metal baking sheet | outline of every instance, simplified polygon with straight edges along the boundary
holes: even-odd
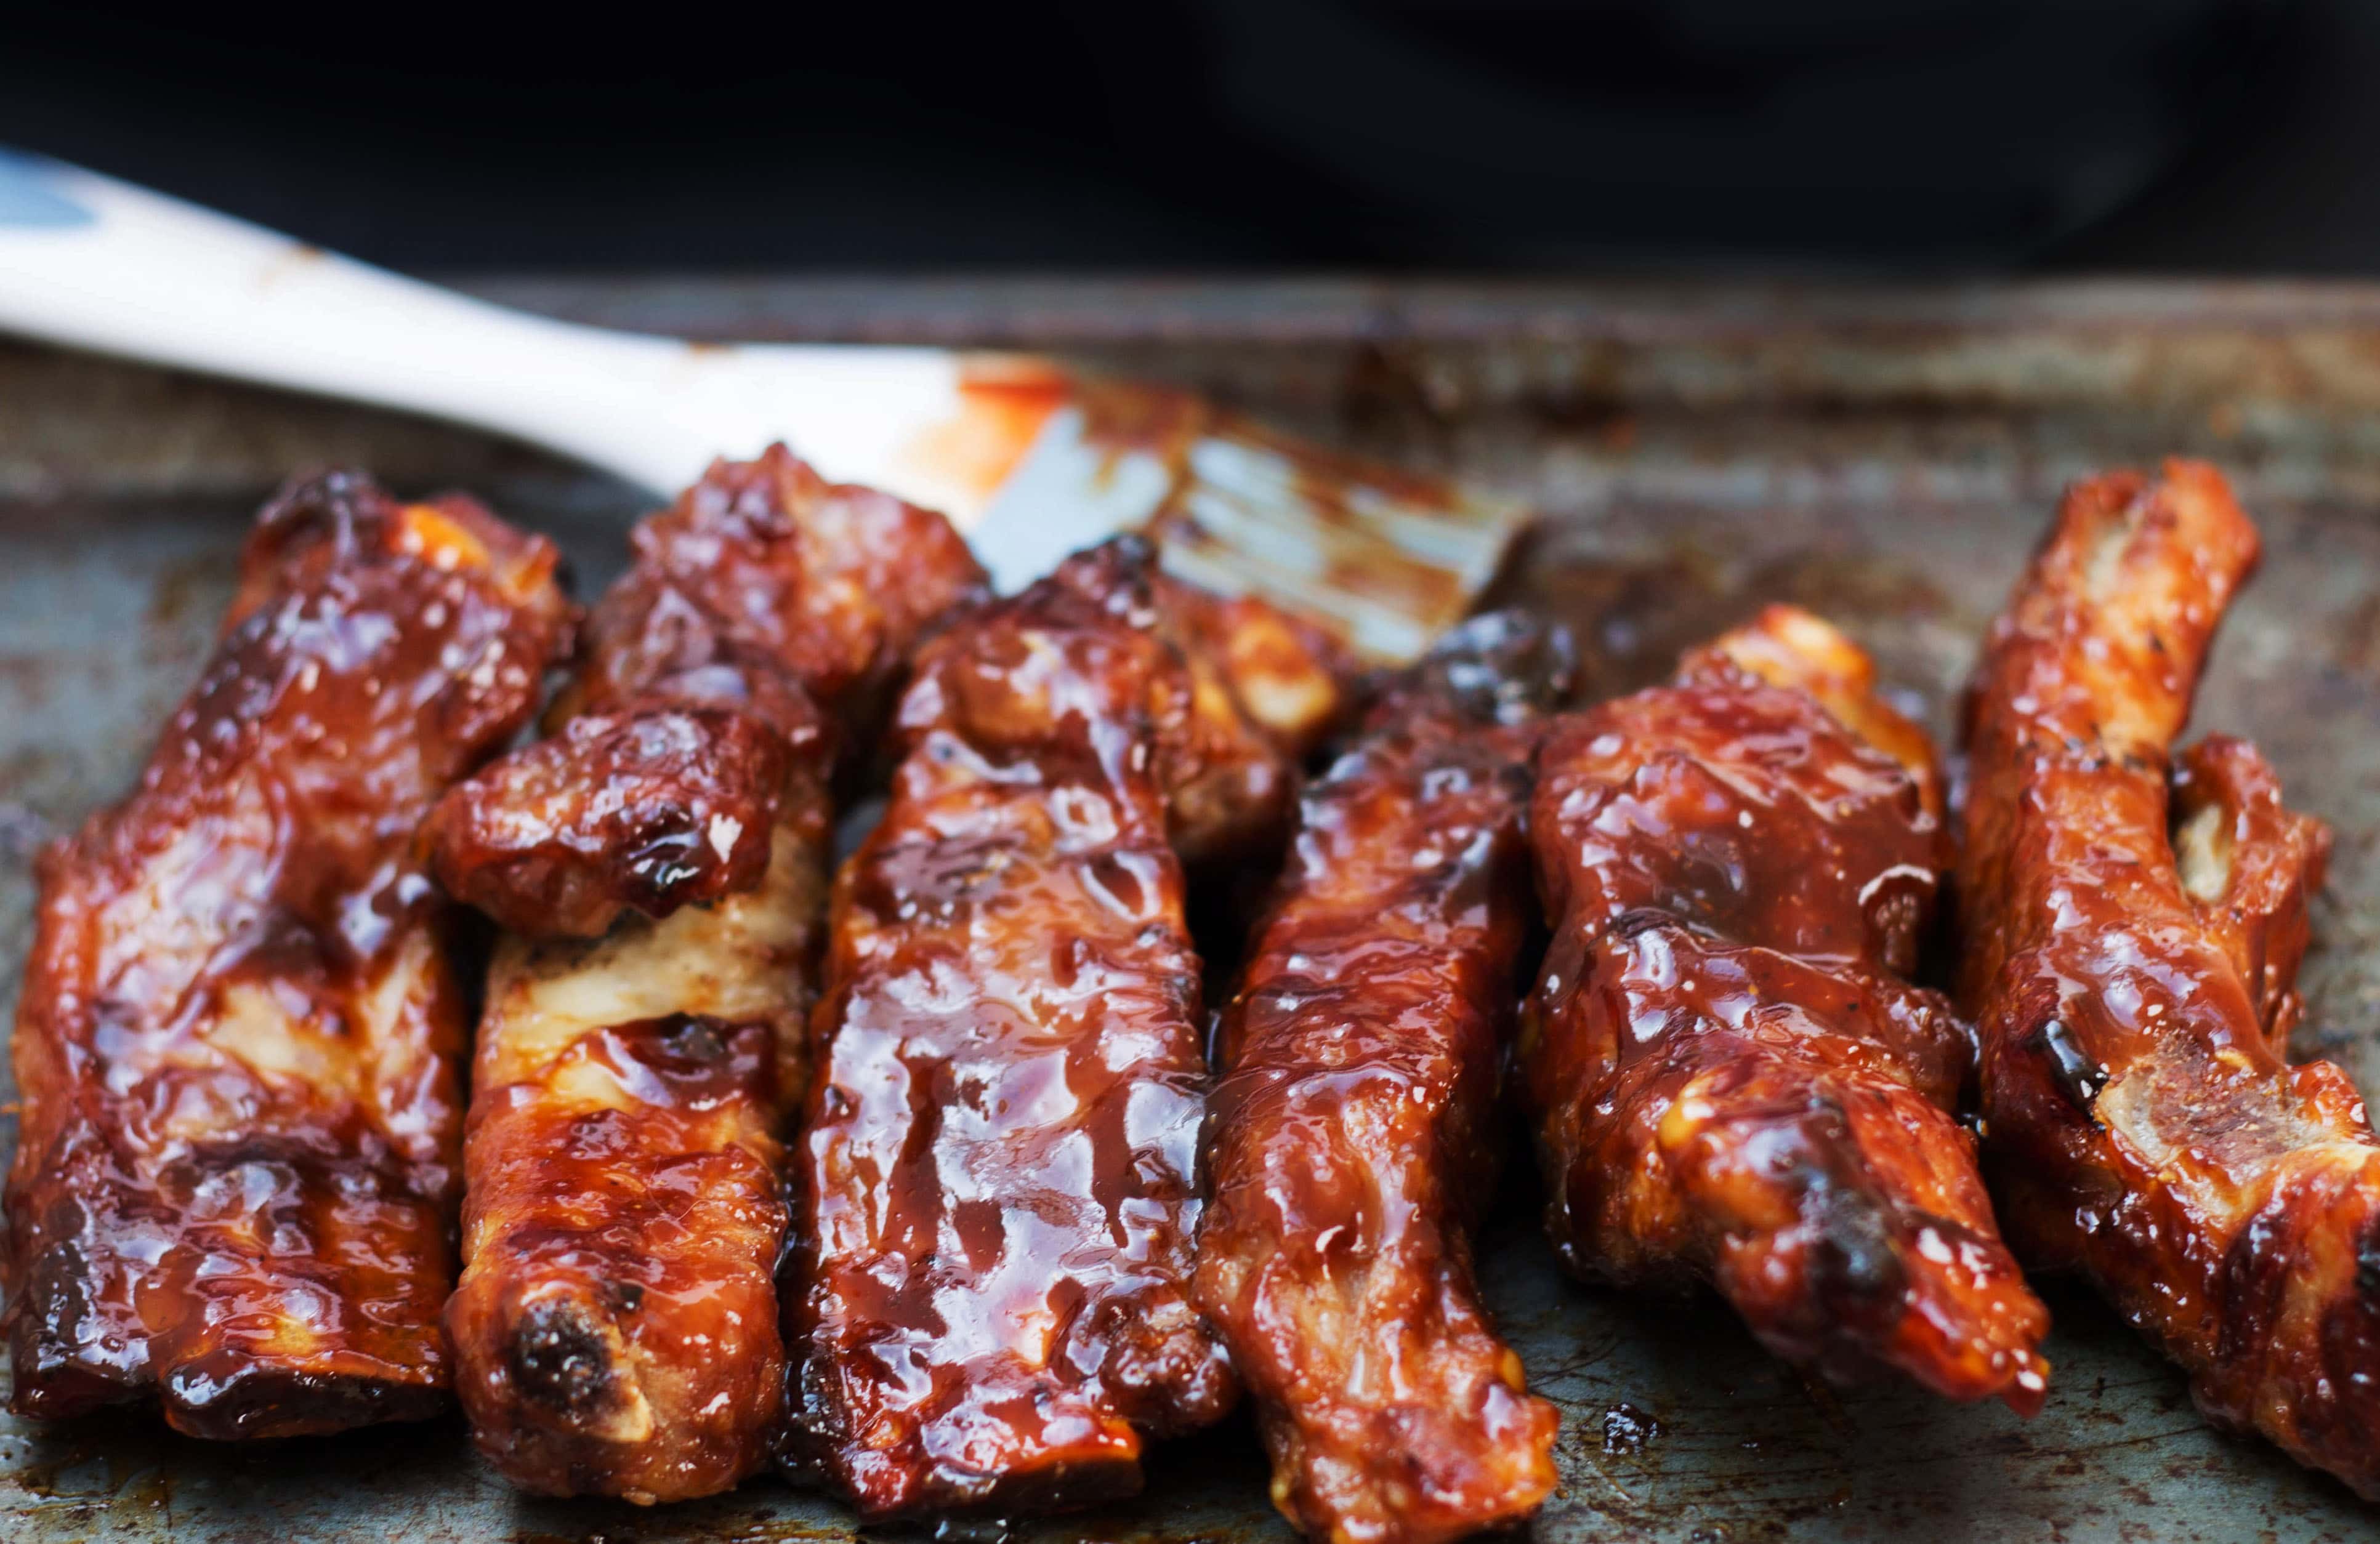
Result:
[[[830,337],[1056,349],[1089,367],[1186,383],[1320,440],[1528,496],[1548,518],[1506,587],[1582,624],[1594,691],[1620,690],[1661,673],[1677,648],[1770,598],[1794,598],[1847,623],[1937,730],[1977,640],[2066,479],[2094,467],[2186,451],[2223,464],[2267,535],[2268,560],[2222,637],[2196,723],[2253,735],[2339,838],[2298,1049],[2340,1058],[2367,1091],[2380,1090],[2380,290],[2287,285],[2088,285],[1897,292],[1570,285],[850,283],[495,280],[483,292],[566,315],[708,336]],[[1482,1259],[1486,1288],[1541,1390],[1563,1406],[1562,1489],[1533,1529],[1541,1540],[2341,1540],[2374,1537],[2380,1512],[2258,1443],[2209,1431],[2174,1373],[2082,1290],[2051,1282],[2053,1396],[2034,1422],[1885,1387],[1829,1393],[1781,1370],[1711,1301],[1652,1302],[1568,1283],[1534,1234],[1526,1164],[1515,1164]],[[453,429],[84,359],[0,346],[0,1016],[13,1012],[39,839],[123,789],[209,643],[253,502],[291,466],[339,459],[370,464],[403,490],[465,485],[561,540],[589,591],[617,567],[638,499],[618,485]],[[456,1420],[237,1450],[175,1438],[146,1416],[116,1415],[55,1429],[0,1417],[0,1537],[11,1540],[760,1540],[849,1538],[853,1520],[831,1502],[768,1480],[710,1502],[662,1510],[518,1499],[476,1463]],[[1156,1453],[1149,1493],[1132,1504],[1019,1527],[1018,1540],[1288,1539],[1269,1508],[1252,1430],[1241,1423]]]

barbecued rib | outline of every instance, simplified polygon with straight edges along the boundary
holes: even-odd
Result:
[[[460,1366],[458,1384],[480,1449],[515,1485],[545,1494],[601,1493],[651,1503],[729,1488],[768,1459],[781,1414],[785,1373],[772,1273],[787,1224],[781,1140],[806,1083],[805,1026],[826,898],[833,746],[868,747],[886,687],[912,643],[941,610],[978,592],[983,573],[942,518],[866,489],[829,487],[779,446],[753,464],[723,464],[635,534],[636,561],[589,620],[586,661],[552,737],[501,761],[443,801],[431,825],[442,880],[507,924],[490,973],[467,1156],[466,1271],[446,1316]]]
[[[1218,853],[1282,822],[1297,749],[1321,728],[1337,698],[1329,669],[1270,612],[1241,612],[1272,641],[1240,657],[1212,655],[1218,602],[1159,576],[1148,545],[1128,537],[1066,561],[1053,576],[946,633],[927,648],[897,717],[902,761],[884,818],[837,878],[826,995],[812,1021],[819,1062],[798,1155],[809,1215],[795,1239],[789,1319],[805,1353],[787,1455],[820,1470],[872,1519],[927,1510],[1060,1506],[1136,1490],[1143,1440],[1211,1422],[1233,1397],[1226,1360],[1189,1298],[1202,1087],[1199,965],[1184,923],[1181,848]]]
[[[1519,1357],[1494,1333],[1473,1284],[1468,1227],[1497,1167],[1493,1116],[1519,959],[1533,907],[1523,825],[1540,711],[1568,689],[1568,636],[1507,614],[1460,628],[1385,694],[1353,747],[1305,797],[1290,864],[1223,1019],[1207,1153],[1213,1197],[1201,1225],[1196,1293],[1254,1399],[1272,1460],[1275,1505],[1308,1535],[1346,1544],[1434,1544],[1529,1515],[1554,1485],[1555,1408],[1528,1395]]]
[[[1951,1113],[1972,1067],[1972,1043],[1944,1000],[1906,982],[1947,856],[1936,801],[1940,780],[1925,738],[1875,697],[1869,660],[1819,620],[1775,607],[1751,626],[1688,657],[1675,681],[1562,721],[1543,748],[1531,835],[1554,932],[1541,984],[1524,1009],[1522,1066],[1549,1189],[1548,1230],[1573,1270],[1625,1283],[1708,1277],[1776,1355],[1840,1379],[1890,1368],[1955,1399],[1996,1395],[2026,1413],[2043,1398],[2046,1316],[1998,1236],[1969,1134]]]
[[[2257,559],[2257,536],[2213,467],[2175,460],[2154,477],[2123,472],[2077,484],[1991,636],[1970,700],[1971,790],[1961,877],[1963,994],[1977,1014],[1988,1145],[2011,1236],[2046,1263],[2079,1263],[2125,1316],[2189,1370],[2200,1406],[2224,1425],[2259,1429],[2295,1457],[2380,1497],[2380,1147],[2350,1080],[2329,1062],[2287,1066],[2278,1041],[2296,1011],[2292,977],[2304,940],[2303,893],[2318,882],[2327,838],[2316,824],[2281,809],[2273,774],[2244,743],[2210,741],[2168,782],[2168,761],[2218,617]]]
[[[42,897],[13,1045],[23,1125],[7,1195],[15,1408],[61,1417],[155,1393],[175,1428],[214,1438],[284,1436],[431,1415],[444,1403],[448,1364],[437,1316],[449,1285],[461,1117],[456,1078],[466,999],[445,955],[445,909],[411,857],[418,825],[430,802],[526,722],[566,623],[551,549],[463,499],[401,506],[359,475],[338,472],[292,485],[264,510],[244,553],[240,587],[212,664],[168,726],[136,791],[42,855]]]

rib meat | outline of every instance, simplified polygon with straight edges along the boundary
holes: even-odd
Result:
[[[2380,1150],[2356,1090],[2332,1063],[2286,1064],[2283,1041],[2299,1009],[2292,978],[2305,942],[2304,896],[2320,882],[2327,833],[2281,807],[2273,773],[2245,743],[2215,739],[2168,766],[2218,617],[2257,559],[2257,536],[2213,467],[2170,461],[2156,476],[2120,472],[2075,486],[1991,636],[1970,700],[1971,793],[1961,875],[1963,991],[1982,1035],[1982,1104],[2011,1236],[2046,1264],[2078,1264],[2128,1319],[2189,1371],[2199,1405],[2222,1425],[2258,1429],[2297,1458],[2380,1498]]]
[[[1196,1147],[1203,1108],[1199,966],[1184,918],[1183,850],[1229,851],[1284,821],[1295,760],[1337,700],[1330,674],[1293,626],[1268,612],[1240,612],[1269,643],[1217,652],[1221,602],[1158,576],[1148,546],[1129,537],[1067,561],[1052,577],[947,633],[926,649],[896,721],[902,761],[883,819],[836,880],[826,995],[813,1020],[819,1060],[798,1158],[810,1216],[794,1242],[793,1336],[806,1346],[788,1457],[821,1471],[871,1519],[933,1509],[1059,1507],[1137,1490],[1144,1440],[1213,1421],[1234,1394],[1226,1363],[1187,1291],[1199,1207]]]
[[[1889,1368],[1954,1399],[1997,1395],[2028,1414],[2042,1400],[2046,1365],[2034,1352],[2047,1321],[1997,1233],[1969,1133],[1951,1113],[1972,1069],[1972,1042],[1945,1000],[1907,982],[1946,859],[1937,770],[1925,738],[1875,697],[1866,657],[1814,616],[1773,607],[1752,626],[1688,657],[1675,682],[1564,720],[1546,743],[1531,816],[1539,878],[1556,928],[1540,985],[1524,1013],[1523,1088],[1535,1105],[1555,1243],[1573,1270],[1623,1283],[1708,1278],[1778,1356],[1842,1380]]]
[[[828,486],[779,446],[753,464],[724,463],[635,535],[636,561],[589,617],[580,672],[551,737],[497,763],[443,800],[430,827],[441,880],[507,926],[491,968],[467,1154],[466,1271],[447,1314],[465,1405],[482,1452],[516,1485],[543,1494],[613,1494],[649,1503],[725,1490],[767,1460],[781,1416],[785,1372],[772,1273],[788,1222],[782,1142],[807,1080],[804,1034],[827,891],[834,746],[863,747],[905,652],[935,616],[980,589],[983,573],[942,518],[868,490]]]
[[[245,551],[240,587],[212,662],[169,724],[136,790],[43,854],[38,926],[13,1042],[23,1127],[6,1198],[15,1408],[60,1417],[155,1394],[175,1428],[207,1438],[277,1437],[431,1415],[443,1405],[449,1369],[437,1317],[448,1287],[462,1118],[456,1079],[467,1000],[446,955],[447,911],[412,856],[418,824],[439,792],[509,739],[534,711],[544,670],[566,632],[553,551],[463,499],[401,506],[359,475],[341,472],[294,485],[265,509]]]
[[[1520,1358],[1494,1333],[1473,1283],[1468,1226],[1496,1169],[1495,1107],[1522,947],[1533,922],[1524,826],[1538,715],[1568,688],[1568,638],[1506,615],[1480,618],[1451,635],[1375,706],[1356,743],[1305,797],[1289,867],[1223,1018],[1207,1155],[1213,1195],[1200,1234],[1196,1293],[1255,1401],[1273,1463],[1275,1504],[1305,1533],[1346,1544],[1434,1544],[1528,1516],[1553,1487],[1557,1411],[1527,1394]]]

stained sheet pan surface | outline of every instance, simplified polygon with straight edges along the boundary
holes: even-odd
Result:
[[[2380,292],[2337,287],[2132,285],[1891,293],[1553,286],[868,284],[504,281],[484,290],[568,315],[710,335],[839,337],[1056,348],[1091,368],[1188,383],[1320,440],[1530,496],[1548,517],[1505,588],[1581,624],[1596,694],[1658,677],[1679,647],[1777,597],[1828,613],[1876,650],[1894,687],[1939,730],[1979,637],[2066,479],[2096,466],[2187,451],[2222,463],[2267,536],[2267,561],[2222,636],[2195,724],[2252,735],[2339,838],[2298,1051],[2340,1058],[2367,1091],[2380,1090]],[[2341,1540],[2374,1537],[2380,1513],[2256,1442],[2208,1430],[2176,1374],[2080,1288],[2051,1282],[2053,1395],[2034,1421],[1883,1387],[1838,1393],[1808,1386],[1767,1359],[1714,1302],[1641,1300],[1562,1279],[1533,1228],[1526,1164],[1514,1165],[1482,1260],[1486,1289],[1540,1389],[1563,1407],[1562,1490],[1534,1527],[1541,1540]],[[0,1023],[14,1012],[39,841],[124,789],[210,644],[249,511],[290,467],[342,459],[370,464],[404,491],[465,485],[561,540],[589,594],[617,567],[638,498],[615,484],[446,428],[33,350],[0,348]],[[474,1460],[456,1420],[237,1450],[175,1438],[145,1415],[117,1415],[55,1429],[0,1417],[0,1538],[11,1540],[747,1540],[849,1537],[853,1521],[831,1502],[767,1480],[716,1501],[664,1510],[517,1499]],[[1155,1454],[1150,1492],[1134,1503],[1014,1529],[1019,1540],[1281,1538],[1250,1429],[1238,1423]]]

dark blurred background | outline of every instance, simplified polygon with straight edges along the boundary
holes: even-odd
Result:
[[[0,141],[81,161],[407,270],[1370,271],[1932,274],[2051,270],[2361,273],[2380,268],[2380,6],[2346,0],[1268,0],[938,8],[863,1],[751,12],[684,6],[555,10],[531,27],[495,5],[264,9],[92,4],[10,7],[0,20]]]

